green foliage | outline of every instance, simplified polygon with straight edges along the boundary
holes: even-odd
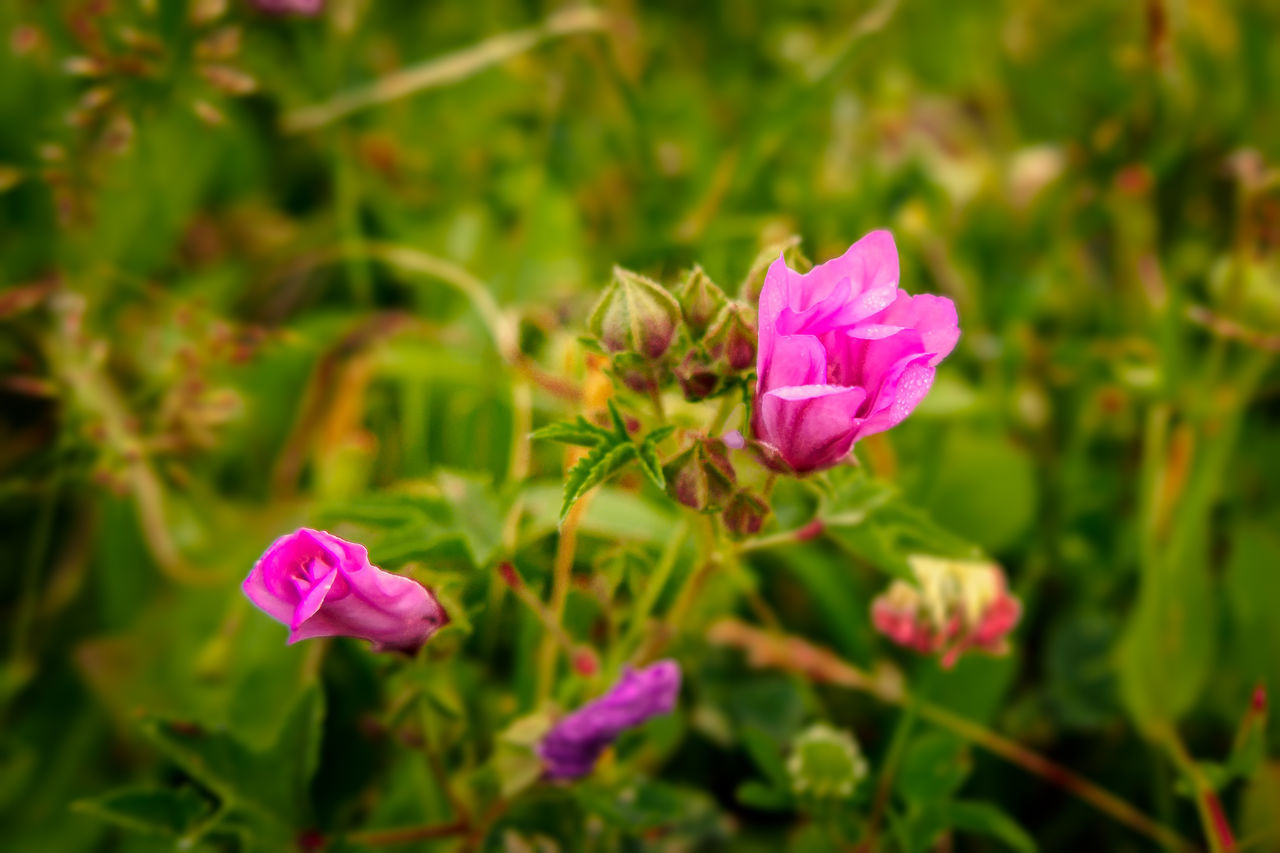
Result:
[[[1280,813],[1280,741],[1264,707],[1280,690],[1280,417],[1275,406],[1280,295],[1278,10],[1269,3],[659,2],[603,5],[328,2],[323,18],[274,16],[235,1],[0,2],[0,553],[0,845],[7,851],[391,849],[360,835],[427,828],[441,834],[404,849],[1142,850],[1158,842],[923,712],[931,707],[1064,765],[1197,846],[1208,846],[1197,807],[1213,789],[1241,848],[1268,844]],[[766,268],[781,254],[798,271],[834,257],[872,227],[893,230],[903,289],[953,298],[963,335],[911,417],[854,448],[855,463],[801,479],[770,472],[750,449],[719,451],[729,429],[751,438],[750,324]],[[286,629],[249,605],[238,585],[270,541],[305,524],[365,544],[374,563],[432,587],[451,619],[413,661],[343,638],[286,645]],[[879,634],[868,609],[917,554],[998,562],[1023,608],[1006,657],[967,653],[950,669]],[[555,720],[605,691],[624,665],[673,657],[685,674],[676,712],[622,738],[580,782],[548,782],[535,746]],[[849,732],[865,750],[868,773],[848,800],[797,794],[786,764],[801,733],[817,725]],[[727,619],[809,647],[746,648],[717,635]]]

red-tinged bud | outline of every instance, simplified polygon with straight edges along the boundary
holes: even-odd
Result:
[[[521,587],[523,583],[522,579],[512,563],[504,561],[498,565],[498,570],[504,582],[510,587],[514,589]]]
[[[715,440],[700,439],[664,466],[664,473],[668,486],[668,493],[683,505],[701,511],[713,511],[722,507],[731,494],[735,483],[735,473],[725,454],[723,443]]]
[[[717,316],[705,339],[705,346],[711,357],[725,364],[729,370],[735,372],[747,369],[754,365],[756,356],[757,333],[754,312],[750,306],[737,302],[726,305]]]
[[[599,670],[599,661],[595,651],[583,645],[574,650],[572,657],[572,665],[575,672],[585,677],[594,676]]]
[[[722,289],[715,285],[700,267],[695,266],[678,289],[676,294],[681,308],[685,323],[693,339],[699,339],[728,300]]]
[[[700,348],[694,346],[673,371],[686,399],[692,402],[705,399],[715,393],[720,385],[720,377],[712,362]]]
[[[739,538],[755,535],[762,527],[771,510],[768,504],[760,498],[745,491],[740,491],[731,498],[722,515],[722,520],[727,531],[733,536]]]
[[[612,353],[633,353],[644,358],[656,359],[662,356],[670,346],[681,318],[681,309],[674,297],[658,283],[632,272],[615,267],[612,281],[593,310],[588,321],[589,331]]]
[[[629,389],[639,394],[647,394],[664,386],[669,383],[671,376],[669,368],[663,363],[650,361],[634,353],[620,353],[612,359],[611,375]]]
[[[1267,712],[1268,700],[1266,688],[1263,683],[1259,683],[1255,688],[1252,695],[1251,704],[1252,710],[1256,713],[1261,714]]]

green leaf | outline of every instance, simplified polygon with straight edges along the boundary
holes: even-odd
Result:
[[[611,397],[607,402],[608,408],[614,428],[615,435],[620,440],[629,440],[629,433],[624,419],[618,410],[614,400]]]
[[[668,437],[675,431],[676,426],[668,424],[657,428],[651,431],[644,439],[643,443],[649,445],[655,446]]]
[[[736,796],[739,802],[748,807],[764,811],[786,811],[794,808],[794,799],[788,790],[770,786],[758,781],[753,780],[742,783],[736,790]]]
[[[1023,828],[1004,812],[993,804],[979,801],[955,801],[944,805],[943,810],[947,823],[955,829],[987,836],[1003,842],[1008,848],[1021,853],[1036,853],[1038,848],[1035,841]]]
[[[790,779],[778,745],[767,733],[755,726],[747,725],[742,728],[740,735],[744,747],[757,767],[765,776],[774,788],[789,790]]]
[[[78,800],[71,805],[74,811],[92,816],[140,833],[173,837],[184,836],[213,810],[211,804],[190,786],[174,789],[120,789],[95,797]]]
[[[593,447],[612,437],[609,431],[590,423],[583,416],[578,416],[575,422],[556,422],[543,427],[531,433],[530,438],[537,440],[551,440],[574,445]]]
[[[247,825],[259,834],[273,838],[286,836],[306,821],[309,809],[308,787],[318,764],[323,712],[323,694],[318,685],[312,685],[304,692],[284,722],[274,744],[264,750],[253,750],[223,731],[206,731],[186,725],[155,720],[144,723],[144,734],[190,777],[216,797],[226,821]]]
[[[692,788],[656,782],[641,781],[608,788],[590,784],[581,785],[576,790],[580,802],[588,812],[602,819],[605,823],[630,833],[660,831],[690,837],[705,837],[719,834],[720,817],[714,801],[705,792]]]
[[[565,486],[564,498],[559,517],[562,522],[575,502],[592,487],[602,482],[629,462],[636,458],[637,446],[629,441],[623,444],[601,444],[584,457],[569,471]]]
[[[637,447],[636,455],[641,469],[655,486],[664,491],[666,487],[666,482],[659,456],[655,447],[647,441]]]
[[[963,784],[971,769],[972,763],[963,741],[945,732],[929,731],[915,738],[906,749],[895,785],[902,797],[909,802],[923,802],[944,800]]]

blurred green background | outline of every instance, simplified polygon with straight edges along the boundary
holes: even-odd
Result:
[[[174,786],[199,777],[149,720],[168,718],[265,748],[318,673],[328,709],[315,777],[293,806],[320,832],[448,819],[449,803],[415,752],[396,739],[400,695],[428,697],[447,764],[478,791],[493,780],[494,733],[532,706],[537,621],[491,584],[504,513],[518,493],[526,508],[517,563],[535,587],[547,581],[562,474],[560,451],[536,444],[527,476],[520,455],[527,429],[575,410],[505,367],[480,313],[444,281],[472,274],[518,321],[519,348],[543,372],[583,381],[578,329],[615,262],[668,281],[694,261],[730,291],[764,246],[798,235],[809,258],[829,259],[873,227],[894,230],[906,289],[954,298],[964,335],[917,414],[859,454],[911,513],[752,558],[747,568],[792,630],[863,664],[890,654],[933,701],[985,723],[1105,785],[1193,839],[1201,836],[1167,729],[1198,759],[1225,765],[1256,685],[1280,689],[1280,373],[1279,7],[1267,2],[607,2],[595,16],[540,2],[332,0],[322,17],[269,17],[245,3],[11,0],[0,5],[0,622],[0,847],[20,851],[173,849],[172,837],[129,833],[69,804],[123,785]],[[363,530],[380,565],[417,567],[464,617],[432,647],[428,669],[396,670],[355,643],[285,648],[283,631],[242,601],[237,584],[273,537],[305,523]],[[821,849],[793,820],[741,803],[734,790],[756,774],[737,736],[749,727],[785,744],[814,712],[813,696],[786,677],[755,672],[696,638],[682,643],[687,713],[650,733],[666,782],[690,791],[689,845]],[[886,579],[873,568],[918,547],[920,518],[999,560],[1026,607],[1011,658],[966,660],[951,674],[892,650],[872,634],[866,610]],[[907,778],[891,809],[903,821],[950,797],[995,803],[1046,850],[1142,850],[1151,844],[1039,780],[916,722]],[[625,589],[665,543],[671,510],[627,481],[602,493],[584,527],[578,572]],[[1208,768],[1239,838],[1279,850],[1280,762],[1257,754],[1239,766]],[[863,696],[822,690],[827,715],[858,735],[875,771],[902,719]],[[553,792],[554,809],[508,816],[515,833],[557,812],[570,828],[582,813],[618,814]],[[575,637],[608,616],[590,580],[569,603]],[[803,518],[804,497],[782,488],[774,505],[782,526]],[[897,833],[885,849],[928,849],[928,828]],[[708,592],[705,617],[737,606],[729,583]],[[957,836],[955,849],[1005,849],[997,833]],[[389,84],[424,66],[431,86],[398,95]],[[190,834],[197,805],[170,814],[173,833]],[[346,116],[331,111],[351,91],[370,101]],[[211,834],[199,849],[234,849],[241,841]],[[416,269],[394,246],[428,256]]]

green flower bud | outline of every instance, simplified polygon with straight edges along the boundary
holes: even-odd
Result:
[[[823,724],[815,724],[797,736],[787,763],[792,789],[797,795],[826,799],[846,799],[852,796],[858,785],[868,774],[868,765],[851,733]]]
[[[639,394],[647,394],[668,384],[671,378],[671,371],[665,363],[656,363],[632,352],[618,353],[612,360],[611,374],[626,387]]]
[[[722,515],[722,520],[727,531],[733,536],[740,538],[758,533],[771,510],[768,504],[760,498],[745,491],[740,491],[733,495],[726,506]]]
[[[754,365],[756,356],[757,333],[755,313],[751,307],[738,301],[726,305],[720,312],[706,335],[704,343],[711,357],[722,362],[733,372],[742,371]]]
[[[615,266],[612,280],[589,317],[588,328],[607,350],[614,353],[627,352],[651,359],[660,358],[670,346],[681,318],[680,307],[675,298],[658,283],[632,272]]]
[[[719,390],[721,378],[712,360],[698,347],[693,347],[674,370],[676,377],[688,401],[697,401],[705,399]]]
[[[680,503],[700,511],[719,509],[732,492],[736,478],[735,473],[727,457],[723,441],[700,438],[663,467],[668,493]]]
[[[727,298],[723,291],[711,280],[699,266],[695,266],[676,292],[686,325],[695,340],[701,337],[717,314],[726,303]]]

